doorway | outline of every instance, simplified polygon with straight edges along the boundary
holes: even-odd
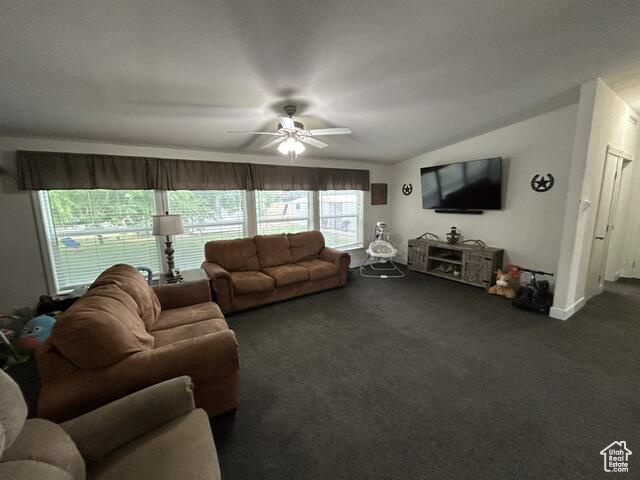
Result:
[[[604,287],[612,235],[616,230],[615,222],[623,176],[628,172],[626,167],[630,164],[631,156],[610,146],[607,149],[596,218],[595,231],[592,246],[587,279],[586,298],[587,300],[601,293]]]

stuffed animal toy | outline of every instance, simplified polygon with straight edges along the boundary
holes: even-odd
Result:
[[[26,323],[23,328],[16,344],[19,349],[25,352],[33,352],[51,335],[52,328],[55,323],[56,319],[48,315],[39,315]]]
[[[510,281],[511,277],[509,272],[502,272],[500,268],[496,272],[496,284],[488,289],[488,293],[503,296],[509,299],[515,298],[516,294],[515,290],[510,286]]]

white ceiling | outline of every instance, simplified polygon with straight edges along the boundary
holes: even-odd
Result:
[[[601,75],[635,107],[640,107],[640,0],[547,0],[331,0],[317,1],[76,0],[1,0],[0,5],[0,134],[51,136],[241,152],[259,151],[266,138],[227,135],[226,129],[275,129],[274,115],[289,100],[299,105],[305,127],[350,126],[352,137],[328,137],[330,148],[312,153],[317,156],[393,162],[532,115],[576,101],[579,83]]]

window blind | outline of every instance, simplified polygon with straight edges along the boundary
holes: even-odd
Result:
[[[353,190],[339,190],[335,191],[319,191],[320,229],[325,238],[326,245],[330,247],[343,248],[361,246],[363,242],[362,220],[363,196],[361,191]]]
[[[256,191],[256,204],[257,232],[262,235],[280,233],[295,233],[313,229],[312,200],[312,192],[308,191]]]
[[[168,203],[170,213],[181,215],[185,233],[173,236],[175,255],[174,253],[176,267],[183,270],[199,268],[204,259],[204,246],[207,241],[240,238],[247,236],[246,214],[244,192],[238,190],[196,191],[183,190],[167,192]]]
[[[47,244],[50,254],[52,271],[57,292],[68,290],[80,285],[91,283],[105,269],[117,263],[126,263],[136,266],[146,266],[157,272],[161,269],[160,254],[156,239],[151,233],[151,217],[156,211],[153,191],[145,190],[52,190],[39,192],[40,201]]]

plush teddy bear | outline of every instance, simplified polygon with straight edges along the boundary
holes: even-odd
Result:
[[[502,272],[500,268],[496,272],[496,284],[488,289],[488,293],[503,296],[509,299],[515,298],[516,294],[515,290],[510,286],[510,281],[511,277],[509,272]]]

